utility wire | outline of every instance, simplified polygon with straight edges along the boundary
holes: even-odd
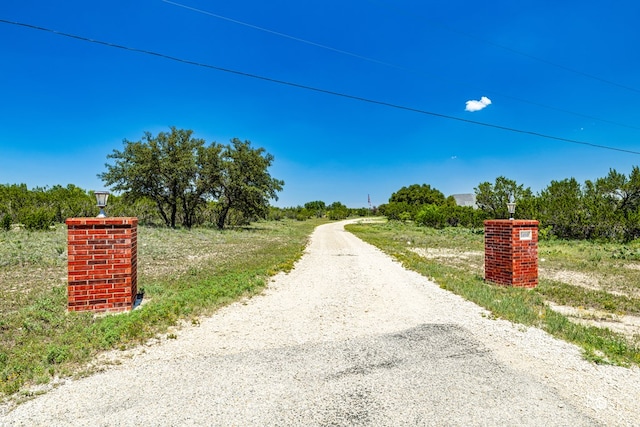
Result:
[[[177,62],[215,70],[269,82],[344,98],[397,109],[481,126],[548,139],[626,153],[640,155],[640,151],[636,151],[571,139],[530,131],[466,119],[406,106],[343,93],[311,86],[263,76],[180,58],[173,56],[148,50],[126,46],[94,39],[21,22],[0,19],[0,23],[17,26],[50,33],[65,37],[119,49],[153,56]]]
[[[360,59],[391,67],[400,69],[406,71],[411,71],[402,67],[386,62],[354,53],[332,47],[297,37],[273,30],[248,23],[196,8],[179,3],[167,0],[160,0],[165,3],[180,7],[192,11],[244,26],[285,38],[342,54],[354,57]]]
[[[193,7],[180,3],[168,0],[160,0],[165,3],[169,4],[229,22],[288,39],[313,46],[381,65],[397,69],[403,71],[451,82],[452,81],[442,77],[377,59],[325,45],[277,31],[266,28]],[[456,82],[456,84],[461,84],[470,88],[536,106],[588,119],[623,127],[640,130],[640,127],[622,123],[560,108],[547,105],[494,91],[481,88],[462,82]],[[456,30],[440,25],[451,32],[458,33]],[[494,46],[509,50],[512,49],[498,45]],[[384,6],[385,5],[374,0],[370,1]],[[529,55],[514,50],[512,51],[527,56]],[[468,37],[474,37],[465,33],[459,33]],[[493,43],[479,39],[479,40],[489,44]]]

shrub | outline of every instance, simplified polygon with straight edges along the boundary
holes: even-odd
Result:
[[[11,229],[12,219],[10,215],[8,214],[4,214],[0,226],[1,226],[3,230],[8,231]]]
[[[443,211],[439,206],[432,204],[428,204],[422,206],[416,215],[415,221],[419,224],[425,226],[436,228],[443,228],[446,223],[446,219],[445,215]]]
[[[413,218],[418,207],[419,206],[411,205],[405,202],[391,202],[383,206],[385,207],[383,213],[389,220],[396,220],[405,221],[413,219]]]
[[[19,218],[19,220],[27,230],[33,231],[40,230],[49,230],[52,225],[53,225],[55,217],[55,213],[49,209],[41,207],[32,210],[28,209],[21,211]]]
[[[333,209],[328,211],[327,215],[329,219],[334,220],[341,220],[347,218],[348,214],[349,213],[347,209],[343,209],[337,208],[338,209]]]

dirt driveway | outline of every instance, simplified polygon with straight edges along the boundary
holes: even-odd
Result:
[[[343,230],[344,222],[322,225],[314,233],[306,253],[290,274],[276,275],[263,295],[228,306],[198,325],[177,331],[177,339],[110,355],[118,363],[91,377],[66,383],[0,417],[0,425],[174,426],[187,425],[255,426],[427,425],[530,425],[534,426],[635,425],[640,418],[640,370],[595,365],[582,360],[578,349],[537,330],[491,319],[484,310],[443,290],[420,275],[408,271],[376,249]]]

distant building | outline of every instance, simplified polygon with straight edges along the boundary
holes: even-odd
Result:
[[[476,199],[475,194],[474,194],[468,193],[470,194],[455,194],[451,196],[455,199],[456,204],[459,206],[467,206],[471,207],[475,209],[478,207],[476,203]]]

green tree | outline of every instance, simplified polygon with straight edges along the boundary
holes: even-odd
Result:
[[[326,208],[325,202],[321,201],[313,201],[305,203],[304,208],[309,211],[314,213],[312,214],[316,216],[317,217],[321,217],[325,214]]]
[[[167,226],[175,228],[179,210],[182,212],[183,224],[188,228],[192,227],[196,209],[206,203],[206,195],[211,193],[212,185],[218,182],[219,165],[215,164],[220,147],[214,143],[206,147],[204,140],[193,138],[191,130],[180,130],[172,126],[170,132],[160,132],[155,138],[150,132],[146,132],[140,141],[132,141],[124,140],[124,147],[122,151],[116,150],[107,157],[115,160],[114,165],[106,164],[107,171],[98,175],[103,181],[115,191],[123,191],[126,200],[133,202],[142,198],[148,198],[155,203],[159,213]]]
[[[386,204],[380,205],[379,209],[381,214],[385,216],[390,220],[400,220],[405,221],[413,218],[421,206],[415,205],[411,205],[406,202],[391,202]]]
[[[10,216],[12,221],[19,221],[19,213],[24,209],[28,209],[32,207],[32,203],[33,195],[31,191],[29,191],[27,185],[23,183],[24,184],[0,185],[0,211],[4,214]]]
[[[349,215],[349,210],[345,205],[338,201],[331,203],[327,208],[327,214],[330,220],[339,220],[347,218]]]
[[[585,238],[587,234],[587,217],[585,212],[582,186],[573,178],[557,181],[552,181],[550,185],[539,194],[537,203],[538,217],[543,228],[550,227],[551,233],[555,236],[562,238]]]
[[[391,195],[388,203],[379,207],[380,212],[390,220],[398,220],[402,221],[415,220],[418,213],[425,205],[444,206],[455,204],[455,200],[451,198],[446,199],[443,193],[427,184],[413,184],[407,187],[403,187],[399,190]],[[421,221],[424,222],[424,215],[421,215]]]
[[[65,186],[55,185],[51,188],[35,187],[30,191],[24,183],[19,185],[0,185],[0,217],[8,217],[7,221],[15,221],[21,223],[27,228],[34,230],[47,229],[55,222],[64,222],[68,217],[88,216],[95,215],[95,199],[82,189],[72,184]]]
[[[476,202],[479,208],[487,214],[491,218],[497,219],[509,217],[507,206],[507,202],[516,202],[516,214],[520,213],[525,206],[529,209],[533,195],[530,188],[523,188],[523,185],[519,185],[513,180],[501,176],[496,179],[494,184],[487,182],[480,183],[475,189],[476,198]]]
[[[252,148],[250,141],[244,141],[234,138],[229,145],[223,147],[220,156],[220,168],[219,181],[214,185],[212,193],[218,204],[220,210],[217,222],[218,229],[224,228],[227,217],[231,209],[237,210],[247,217],[255,216],[266,217],[269,211],[269,199],[277,199],[277,193],[283,189],[284,181],[272,178],[268,172],[268,168],[272,165],[274,157],[266,152],[264,148]]]
[[[78,217],[94,216],[96,211],[96,202],[95,198],[84,190],[72,184],[68,184],[65,188],[60,185],[55,185],[47,191],[49,203],[54,207],[56,222],[64,222],[67,218]]]
[[[391,195],[388,203],[405,203],[409,205],[418,206],[426,204],[444,205],[447,203],[443,193],[427,184],[417,185],[419,184],[414,184],[407,187],[403,187],[399,190]]]
[[[592,237],[615,239],[627,241],[640,237],[639,213],[640,209],[640,169],[635,165],[628,177],[612,168],[606,178],[599,178],[595,182],[587,181],[585,185],[585,198],[590,216]]]
[[[458,226],[470,228],[482,228],[484,219],[486,218],[486,214],[481,210],[468,206],[448,205],[440,208],[442,211],[446,219],[446,223],[450,226]]]

